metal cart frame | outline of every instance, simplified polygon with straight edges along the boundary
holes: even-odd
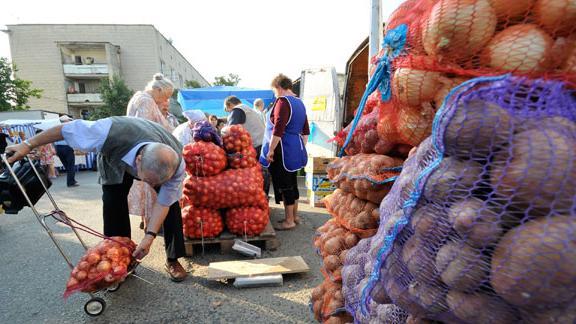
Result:
[[[84,249],[88,251],[88,247],[80,235],[78,231],[63,211],[59,208],[40,175],[34,163],[27,157],[22,160],[27,159],[31,166],[36,176],[40,181],[46,193],[54,208],[53,212],[42,214],[35,208],[27,194],[25,189],[16,175],[11,165],[8,163],[6,154],[2,154],[1,157],[4,164],[11,174],[37,219],[70,268],[71,270],[75,267],[70,258],[56,238],[53,232],[47,224],[45,219],[51,217],[60,222],[70,227],[78,240]],[[91,292],[87,294],[91,297],[84,305],[84,311],[90,316],[97,316],[103,313],[106,307],[106,303],[104,299],[95,295],[96,292]],[[117,283],[104,291],[113,292],[119,289],[120,283]],[[129,275],[133,273],[136,265],[129,270]]]

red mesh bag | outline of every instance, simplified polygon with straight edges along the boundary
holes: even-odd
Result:
[[[268,208],[263,209],[256,207],[241,207],[237,208],[232,208],[226,211],[226,226],[231,233],[239,235],[256,236],[263,232],[269,221]]]
[[[345,192],[338,188],[334,193],[324,198],[327,210],[334,218],[337,223],[358,236],[364,238],[369,237],[375,234],[379,223],[379,218],[378,205],[371,202],[360,199],[349,193]]]
[[[267,208],[268,202],[263,190],[263,179],[261,169],[258,165],[251,168],[226,170],[219,174],[211,177],[188,177],[184,182],[184,187],[183,194],[187,197],[186,201],[196,206],[214,209],[229,208],[247,206],[257,206],[263,208]]]
[[[382,155],[374,154],[358,154],[337,159],[327,166],[327,171],[329,179],[339,188],[346,192],[354,194],[358,198],[370,201],[378,205],[390,189],[393,183],[393,179],[400,173],[403,160]]]
[[[310,303],[311,305],[312,311],[316,320],[323,323],[349,323],[353,321],[353,319],[346,311],[344,307],[344,299],[342,295],[342,285],[327,279],[321,284],[313,289]]]
[[[227,153],[232,153],[241,152],[246,149],[253,146],[252,140],[250,135],[248,131],[241,125],[234,125],[230,126],[227,126],[222,129],[222,137],[225,149]]]
[[[202,176],[202,177],[215,175],[223,171],[226,166],[226,155],[223,149],[211,142],[199,141],[185,145],[183,151],[183,156],[186,163],[186,169],[189,174],[195,176]]]
[[[256,166],[257,162],[257,153],[255,149],[251,146],[246,148],[239,152],[228,154],[228,161],[231,169],[250,168]]]
[[[192,239],[207,238],[213,238],[218,236],[222,232],[224,227],[221,214],[218,210],[192,206],[188,205],[182,209],[183,231],[185,236]]]
[[[400,54],[391,58],[391,100],[387,103],[376,102],[380,98],[376,91],[369,96],[362,119],[355,130],[353,138],[345,150],[348,155],[371,152],[369,146],[375,152],[383,154],[390,152],[392,143],[416,146],[430,134],[435,109],[439,108],[450,91],[465,81],[475,77],[500,75],[506,73],[533,78],[557,79],[565,81],[574,88],[576,84],[576,28],[573,22],[576,18],[576,4],[571,0],[524,0],[520,1],[492,0],[410,0],[404,2],[388,19],[385,32],[390,32],[403,24],[407,25],[406,42],[402,48],[392,48]],[[379,151],[375,149],[376,140],[368,135],[365,125],[373,125],[373,119],[368,117],[375,109],[380,112],[377,130],[379,142],[388,144],[385,150]],[[371,75],[388,53],[383,49],[372,61]],[[336,141],[342,146],[350,127],[337,136]]]
[[[127,237],[112,237],[102,241],[97,245],[87,250],[84,255],[73,269],[66,285],[66,289],[64,293],[65,298],[76,292],[95,292],[115,284],[124,280],[128,273],[128,267],[133,259],[132,254],[137,245]]]
[[[318,254],[323,258],[321,271],[326,277],[333,281],[342,281],[341,273],[343,264],[349,249],[353,247],[357,244],[362,236],[349,230],[339,223],[337,219],[333,218],[317,229],[316,236],[314,240],[314,244],[317,249]],[[376,234],[373,230],[369,236],[366,231],[363,237],[367,237]]]

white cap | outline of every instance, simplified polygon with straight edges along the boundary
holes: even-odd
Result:
[[[183,111],[183,115],[191,122],[194,123],[199,121],[206,120],[206,117],[204,113],[200,110],[185,110],[187,111]]]

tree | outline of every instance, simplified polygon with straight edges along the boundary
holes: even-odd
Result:
[[[7,58],[3,57],[0,60],[0,111],[21,110],[26,110],[30,108],[27,104],[30,97],[40,98],[42,91],[41,89],[36,89],[31,87],[32,83],[31,81],[23,80],[13,76],[18,70],[16,66],[9,63]]]
[[[241,80],[237,74],[230,73],[228,76],[219,76],[215,77],[215,81],[213,84],[216,86],[236,86],[239,82]]]
[[[202,87],[200,83],[198,81],[194,80],[186,80],[184,84],[184,87],[187,88],[198,88]]]
[[[107,79],[103,79],[99,89],[104,105],[95,109],[90,118],[91,120],[95,120],[112,116],[122,116],[126,114],[127,105],[134,93],[134,91],[130,89],[125,85],[124,80],[117,76],[113,76],[111,80]]]

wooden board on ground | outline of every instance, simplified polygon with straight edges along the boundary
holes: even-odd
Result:
[[[309,267],[301,256],[295,256],[291,257],[285,257],[261,259],[246,260],[219,262],[209,263],[207,279],[211,280],[230,279],[242,277],[251,277],[263,275],[298,273],[306,272],[310,270]]]
[[[219,237],[201,240],[202,239],[185,239],[185,247],[187,256],[194,256],[194,246],[216,244],[220,245],[221,254],[226,254],[232,252],[232,248],[235,239],[239,239],[244,240],[244,237],[238,236],[226,231],[224,231]],[[279,246],[279,242],[276,236],[275,230],[272,226],[271,222],[269,222],[264,230],[260,235],[252,237],[247,237],[247,242],[257,242],[262,241],[266,250],[276,250]]]

